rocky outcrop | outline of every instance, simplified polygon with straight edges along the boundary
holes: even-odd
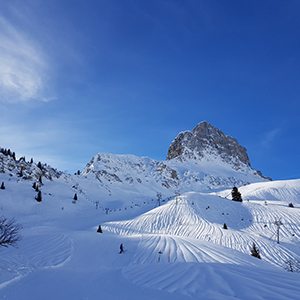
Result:
[[[233,164],[233,166],[238,167],[242,164],[250,167],[250,161],[245,148],[239,144],[237,140],[230,136],[226,135],[219,129],[214,127],[206,121],[200,123],[194,128],[193,132],[188,131],[182,132],[177,136],[168,149],[168,153],[167,160],[178,158],[182,160],[189,159],[204,159],[202,158],[210,159],[214,157],[219,157],[224,162]]]

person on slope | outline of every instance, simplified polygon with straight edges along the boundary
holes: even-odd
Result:
[[[125,252],[123,248],[123,244],[121,244],[120,247],[120,252],[118,253],[122,254],[120,253],[125,253]]]

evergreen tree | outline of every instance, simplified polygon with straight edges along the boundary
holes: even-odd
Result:
[[[75,192],[74,199],[75,200],[79,199],[77,198],[77,194]]]
[[[235,201],[241,202],[243,201],[241,195],[241,193],[239,192],[237,187],[233,187],[232,191],[231,195],[232,193],[232,200]]]
[[[102,233],[101,225],[99,225],[97,232],[100,233]]]
[[[225,224],[224,222],[223,229],[228,229],[227,224],[226,226],[226,222]]]
[[[2,188],[4,191],[5,187],[4,182],[2,182],[1,186],[1,190]]]
[[[251,256],[257,257],[257,258],[261,259],[259,251],[256,246],[255,243],[253,243],[251,251]]]
[[[37,167],[41,169],[42,171],[42,167],[41,162],[38,162]]]
[[[35,199],[39,202],[43,201],[42,200],[42,196],[41,191],[38,191],[38,193]]]

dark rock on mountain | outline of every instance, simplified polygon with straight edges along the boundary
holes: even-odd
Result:
[[[188,131],[182,132],[175,138],[168,150],[167,161],[179,157],[193,159],[200,159],[206,157],[204,156],[212,155],[221,157],[223,161],[229,163],[231,162],[237,165],[241,163],[247,166],[250,166],[249,158],[247,154],[247,150],[237,142],[237,140],[225,134],[219,129],[214,127],[206,121],[200,123],[194,128],[193,132]]]
[[[193,132],[187,131],[180,133],[171,144],[168,150],[167,160],[177,159],[177,161],[196,160],[216,161],[221,159],[222,162],[231,165],[232,168],[236,170],[242,169],[245,167],[251,167],[246,148],[240,145],[236,139],[228,135],[226,135],[219,129],[214,127],[206,121],[202,121],[194,128]],[[271,180],[271,178],[263,176],[260,171],[255,171],[255,173],[265,179]]]

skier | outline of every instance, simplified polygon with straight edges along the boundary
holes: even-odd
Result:
[[[120,247],[120,253],[118,254],[124,253],[123,244],[121,244]]]
[[[160,262],[161,254],[162,256],[162,251],[157,252],[159,253],[158,264]]]

